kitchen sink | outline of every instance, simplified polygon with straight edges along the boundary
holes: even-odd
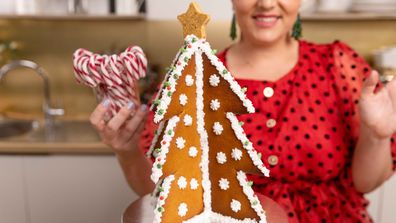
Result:
[[[0,122],[0,139],[16,136],[19,136],[27,133],[33,130],[35,125],[35,122],[22,120],[4,120]]]
[[[91,143],[100,142],[100,138],[97,133],[88,121],[62,120],[57,120],[49,126],[44,125],[44,123],[36,121],[16,120],[0,120],[0,142],[38,142],[43,143],[47,142],[72,143]]]

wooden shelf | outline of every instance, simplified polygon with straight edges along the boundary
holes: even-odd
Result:
[[[137,15],[131,16],[125,15],[0,15],[0,20],[26,20],[49,21],[137,21],[144,20],[146,15],[142,14],[141,15]]]
[[[322,13],[302,14],[301,16],[303,21],[372,21],[383,20],[396,21],[396,12],[390,13],[392,12],[380,13],[365,13],[349,12],[347,13]]]

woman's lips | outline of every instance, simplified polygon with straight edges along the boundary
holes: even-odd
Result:
[[[280,18],[280,16],[271,16],[255,15],[257,16],[253,16],[253,18],[255,22],[256,25],[261,28],[270,28],[275,26]]]

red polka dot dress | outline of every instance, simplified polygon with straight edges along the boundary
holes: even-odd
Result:
[[[331,44],[321,45],[300,41],[299,56],[298,62],[294,68],[277,81],[262,81],[243,79],[237,80],[241,86],[248,88],[247,95],[257,109],[255,114],[240,115],[239,119],[245,123],[244,130],[258,152],[262,153],[263,162],[271,169],[271,178],[251,176],[254,183],[254,188],[257,193],[261,193],[273,199],[284,208],[289,217],[289,222],[294,223],[334,223],[363,223],[372,221],[366,210],[368,203],[354,188],[351,175],[351,163],[353,152],[357,142],[359,130],[359,121],[357,105],[363,80],[371,71],[367,63],[348,46],[340,42],[335,42]],[[147,150],[150,145],[156,126],[152,123],[152,113],[142,136],[141,147]],[[392,139],[393,163],[396,168],[396,147]],[[227,67],[226,55],[227,50],[218,55]]]

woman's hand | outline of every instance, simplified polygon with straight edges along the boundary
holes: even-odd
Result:
[[[120,109],[118,113],[107,122],[106,123],[105,117],[109,110],[109,102],[110,101],[106,100],[99,104],[96,108],[91,115],[90,120],[91,124],[95,127],[104,143],[112,148],[116,154],[124,153],[135,152],[138,146],[138,142],[142,131],[144,127],[145,120],[147,116],[147,105],[136,106],[133,102],[128,103],[128,105]]]
[[[373,93],[379,80],[379,75],[377,71],[373,71],[371,75],[366,80],[362,89],[361,100],[360,98],[359,106],[361,118],[361,123],[366,126],[380,139],[390,138],[396,130],[396,78],[395,78],[384,86],[379,92]]]

